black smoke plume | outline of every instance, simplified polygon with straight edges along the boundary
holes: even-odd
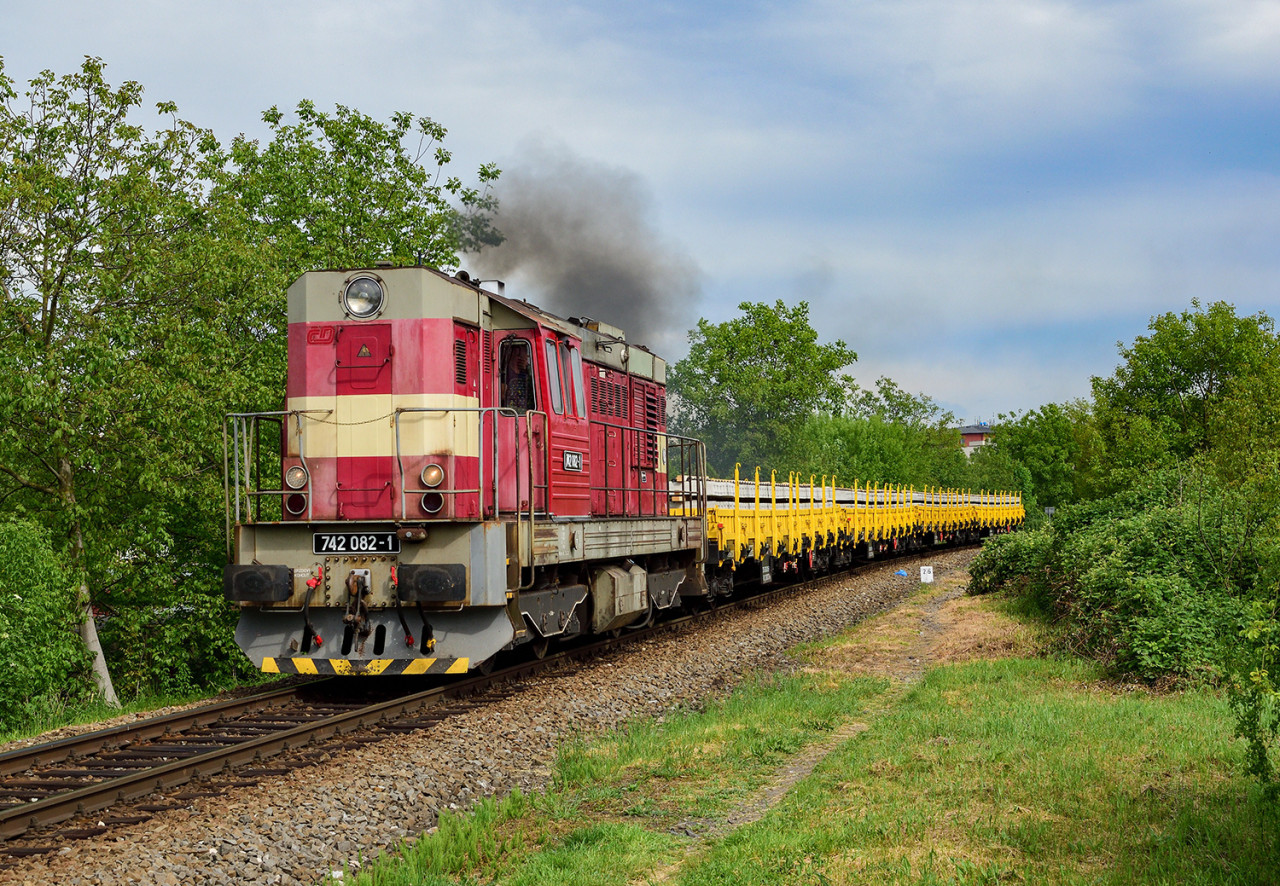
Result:
[[[526,150],[518,162],[506,164],[494,190],[498,205],[491,222],[504,241],[467,257],[467,263],[484,278],[504,279],[507,296],[524,299],[563,316],[589,317],[624,329],[628,342],[645,345],[664,357],[682,349],[686,333],[695,321],[701,274],[691,258],[658,235],[652,220],[652,200],[642,180],[636,173],[579,158],[566,149],[539,145]]]

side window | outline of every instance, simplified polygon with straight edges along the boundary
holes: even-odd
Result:
[[[500,353],[501,407],[512,409],[521,414],[535,407],[530,343],[519,339],[507,339],[502,342]]]
[[[586,414],[586,395],[582,390],[582,358],[577,349],[566,342],[561,342],[561,364],[564,368],[564,397],[570,406],[576,407],[577,414],[585,420]]]
[[[564,414],[564,407],[558,361],[556,342],[552,340],[548,340],[545,345],[546,352],[548,384],[553,412],[557,414]]]
[[[577,414],[582,417],[587,417],[587,411],[583,373],[580,351],[576,348],[571,348],[569,352],[571,369],[570,370],[577,408]]]

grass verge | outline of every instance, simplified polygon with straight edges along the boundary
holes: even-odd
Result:
[[[64,727],[96,724],[101,725],[126,715],[148,713],[165,708],[191,704],[216,697],[217,693],[212,691],[187,695],[147,695],[134,698],[117,707],[110,706],[99,699],[69,703],[57,696],[48,696],[28,702],[21,714],[21,723],[8,729],[0,729],[0,745],[35,737]]]
[[[998,601],[943,600],[936,590],[840,639],[807,648],[808,667],[796,675],[758,677],[701,712],[681,712],[660,723],[641,720],[617,735],[569,744],[561,753],[554,787],[544,795],[485,802],[472,815],[444,817],[437,832],[406,848],[403,859],[380,860],[355,879],[366,886],[496,883],[541,886],[866,883],[936,884],[1035,883],[1280,883],[1280,815],[1243,774],[1223,700],[1212,693],[1158,694],[1116,691],[1089,664],[1041,658],[968,656],[956,653],[957,642],[984,612],[994,617]],[[860,645],[899,662],[916,660],[924,640],[948,660],[908,683],[853,667]],[[1002,644],[999,654],[1026,650],[1020,641]],[[807,753],[817,767],[796,769]],[[870,727],[851,736],[852,723]]]

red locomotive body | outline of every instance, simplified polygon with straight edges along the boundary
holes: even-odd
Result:
[[[263,669],[309,672],[390,672],[459,671],[483,662],[504,647],[591,631],[612,630],[708,590],[701,574],[703,484],[700,445],[665,433],[665,363],[603,323],[563,319],[430,268],[309,272],[289,289],[287,404],[283,412],[231,416],[228,470],[230,557],[225,593],[243,607],[237,642]],[[668,473],[690,479],[673,514]]]

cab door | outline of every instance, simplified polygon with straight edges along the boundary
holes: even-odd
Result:
[[[589,424],[579,340],[549,332],[543,338],[540,356],[545,370],[547,414],[550,442],[548,455],[550,486],[550,512],[558,516],[585,516],[590,514],[591,482]]]
[[[497,410],[488,414],[482,426],[482,449],[486,454],[486,478],[495,477],[490,459],[497,458],[496,474],[500,512],[508,514],[530,510],[546,512],[546,477],[548,433],[546,416],[541,407],[546,395],[536,351],[536,339],[528,332],[495,333],[496,351],[490,388]]]

